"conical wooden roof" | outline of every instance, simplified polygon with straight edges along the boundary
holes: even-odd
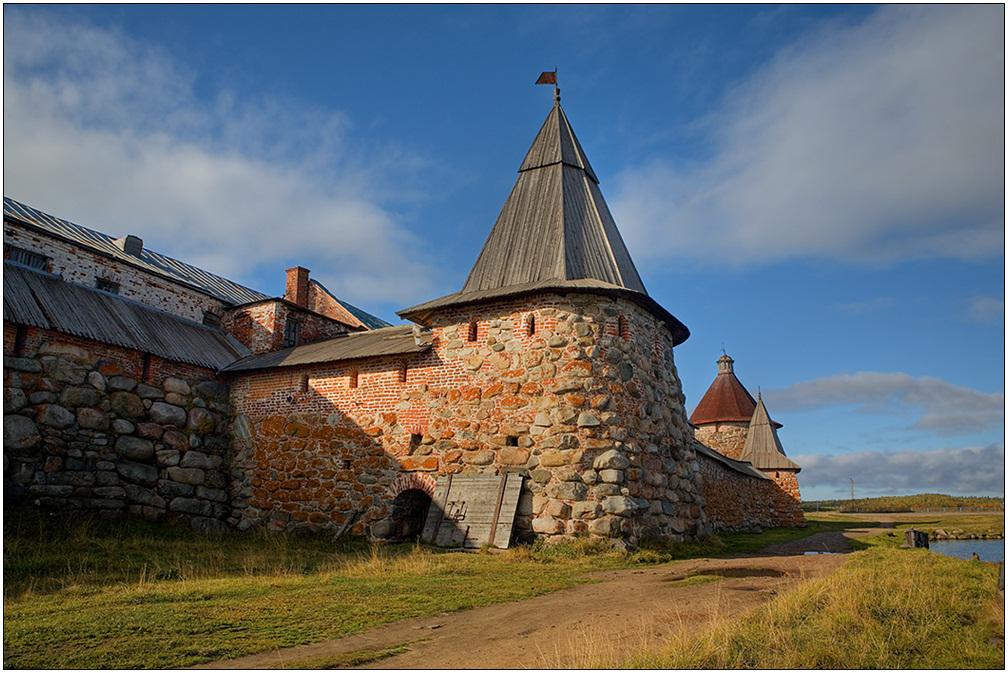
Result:
[[[719,373],[691,415],[690,420],[695,426],[709,423],[730,421],[749,422],[756,407],[756,402],[734,374],[732,365],[734,361],[725,354],[718,361]]]
[[[598,180],[561,107],[557,95],[553,106],[520,167],[518,177],[461,291],[457,293],[397,312],[402,317],[427,325],[435,312],[450,307],[548,291],[582,292],[629,299],[657,316],[672,332],[674,346],[688,339],[690,330],[648,295],[598,186]]]
[[[549,280],[592,279],[647,294],[598,186],[598,181],[558,101],[556,101],[519,169],[519,176],[481,252],[462,289],[462,294]]]
[[[754,467],[763,471],[774,470],[799,472],[801,467],[786,457],[777,433],[777,425],[770,418],[760,395],[750,423],[744,449],[738,460],[749,463]]]

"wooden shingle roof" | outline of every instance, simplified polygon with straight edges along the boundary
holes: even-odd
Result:
[[[398,312],[401,317],[428,325],[433,311],[459,305],[547,291],[592,293],[627,298],[658,316],[672,332],[674,345],[678,345],[689,337],[689,329],[648,296],[599,188],[597,178],[557,99],[520,167],[518,177],[469,275],[460,292]]]
[[[415,332],[416,326],[407,325],[388,327],[346,334],[322,341],[281,350],[246,357],[231,364],[223,369],[223,373],[239,372],[333,362],[382,356],[415,354],[430,350],[432,346],[432,334],[428,331]]]
[[[4,321],[41,328],[155,355],[170,360],[217,370],[248,354],[248,350],[238,342],[217,330],[126,298],[65,281],[57,276],[30,269],[11,262],[3,264],[4,306]]]
[[[522,163],[517,180],[481,252],[462,289],[466,293],[547,280],[594,279],[647,294],[598,186],[598,181],[560,105],[556,102]]]
[[[762,400],[759,396],[750,424],[744,449],[739,457],[740,461],[748,462],[754,467],[763,471],[773,470],[798,472],[802,468],[786,456],[777,433],[777,425],[770,418]]]

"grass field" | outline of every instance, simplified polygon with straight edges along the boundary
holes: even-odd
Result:
[[[723,534],[705,541],[679,545],[646,545],[633,554],[619,553],[589,541],[569,545],[521,547],[504,552],[458,553],[412,545],[374,546],[356,538],[335,543],[327,536],[299,537],[262,533],[235,533],[209,538],[185,529],[139,521],[108,522],[81,517],[63,518],[43,516],[29,510],[12,510],[4,513],[4,666],[10,668],[171,668],[340,637],[391,621],[531,597],[586,581],[586,572],[687,558],[747,552],[821,531],[867,525],[854,515],[811,522],[807,529],[775,529],[759,534]],[[360,653],[354,660],[317,662],[322,668],[388,657],[395,652]],[[973,601],[959,612],[974,616]],[[956,574],[958,566],[949,566],[942,574]],[[847,580],[861,582],[861,574]]]
[[[716,624],[699,637],[674,639],[660,652],[643,652],[623,663],[625,667],[726,669],[731,668],[781,669],[1004,669],[1004,603],[995,590],[997,566],[948,558],[922,549],[903,550],[881,543],[856,553],[832,575],[800,585],[746,617]]]

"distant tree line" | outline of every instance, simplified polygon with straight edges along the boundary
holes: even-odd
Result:
[[[989,511],[1004,511],[1004,498],[955,496],[940,494],[920,494],[903,496],[889,496],[851,500],[833,500],[805,501],[802,508],[806,511],[836,510],[842,512],[887,513],[906,512],[928,508],[973,509]]]

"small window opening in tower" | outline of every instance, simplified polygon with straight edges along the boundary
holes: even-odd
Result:
[[[536,328],[535,315],[531,313],[527,315],[526,324],[526,330],[527,336],[532,336],[536,333]]]
[[[618,336],[624,339],[628,338],[628,327],[626,319],[622,314],[619,314],[617,322],[617,328]]]
[[[150,366],[150,354],[145,353],[143,356],[142,365],[141,380],[147,383],[149,374]]]
[[[505,439],[505,446],[514,447],[518,447],[518,436],[508,435]]]
[[[422,440],[422,434],[418,433],[411,433],[410,437],[409,446],[409,454],[413,454],[420,447]]]
[[[299,385],[301,393],[307,393],[309,388],[309,376],[306,374],[301,376]]]
[[[27,327],[24,325],[16,325],[14,348],[13,353],[15,357],[23,357],[25,353],[25,349],[27,336]]]
[[[344,470],[348,470],[351,469],[352,465],[352,461],[349,459],[343,459],[342,463],[343,467]]]
[[[406,363],[402,363],[398,373],[398,379],[400,383],[405,383],[407,379],[407,372],[408,368]]]
[[[477,337],[477,329],[478,325],[477,321],[471,321],[468,326],[468,333],[467,340],[471,343],[476,341]]]
[[[357,388],[359,383],[359,372],[356,370],[352,370],[349,374],[349,388]]]

